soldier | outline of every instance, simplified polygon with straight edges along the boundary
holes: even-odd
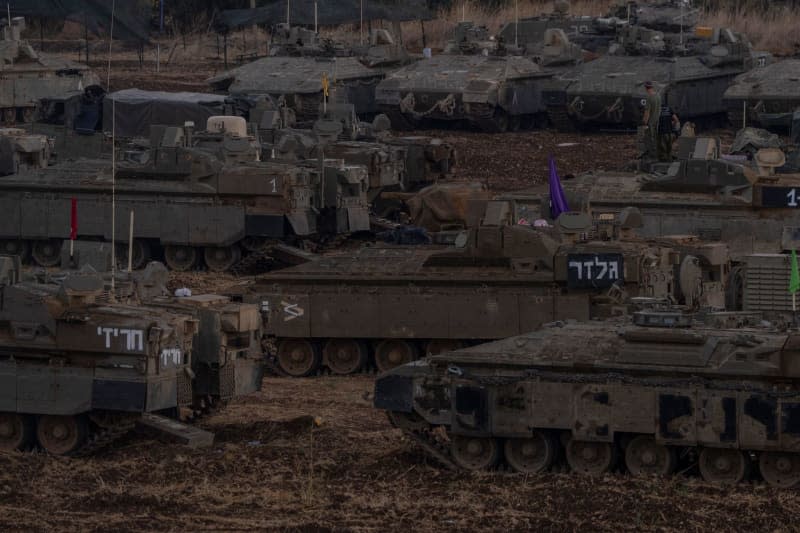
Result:
[[[658,155],[657,150],[657,136],[658,122],[660,114],[661,102],[659,95],[655,91],[652,81],[646,81],[644,85],[647,95],[645,101],[644,111],[642,121],[644,137],[644,149],[643,158],[648,159],[657,159]]]
[[[681,127],[677,116],[666,106],[662,106],[661,96],[656,92],[654,85],[650,80],[644,84],[647,94],[642,124],[646,128],[644,156],[648,159],[656,159],[663,162],[671,160],[672,144],[675,132]]]

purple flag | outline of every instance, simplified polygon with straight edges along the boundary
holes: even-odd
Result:
[[[556,169],[555,161],[552,155],[549,156],[549,184],[550,206],[551,215],[554,220],[557,219],[560,214],[569,211],[569,207]]]

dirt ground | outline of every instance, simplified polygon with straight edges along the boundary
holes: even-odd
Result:
[[[277,529],[295,531],[435,531],[447,530],[630,531],[643,529],[665,531],[795,531],[800,501],[798,493],[748,485],[726,490],[681,477],[667,481],[639,480],[613,475],[598,479],[559,474],[527,476],[504,473],[468,474],[445,471],[390,426],[383,414],[371,408],[372,377],[291,379],[266,378],[263,392],[237,401],[201,425],[217,433],[216,445],[207,450],[193,450],[131,436],[91,459],[65,459],[36,454],[0,455],[0,529],[4,531],[63,530],[104,531],[232,531]]]

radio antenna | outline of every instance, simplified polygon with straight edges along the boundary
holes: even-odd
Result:
[[[112,257],[111,266],[112,270],[111,283],[111,296],[113,300],[115,296],[116,255],[116,192],[115,188],[116,168],[116,125],[115,127],[116,115],[115,110],[116,98],[112,99],[112,156],[111,178],[112,184],[111,207],[111,251]],[[112,7],[109,40],[107,76],[107,85],[106,89],[110,91],[111,67],[111,58],[112,50],[116,0],[112,0]]]

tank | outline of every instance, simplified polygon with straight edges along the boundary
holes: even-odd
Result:
[[[465,123],[487,131],[503,131],[533,124],[535,117],[545,111],[541,96],[541,84],[553,75],[544,70],[529,58],[512,56],[470,55],[439,55],[407,66],[390,74],[377,85],[376,100],[381,110],[389,116],[395,128],[404,129],[414,128],[424,121],[452,124]]]
[[[316,160],[321,150],[325,157],[343,161],[345,164],[362,166],[367,170],[369,185],[368,197],[374,211],[382,216],[382,212],[375,203],[375,199],[384,191],[415,191],[451,174],[456,164],[456,155],[454,147],[438,138],[426,136],[396,136],[388,134],[388,118],[380,114],[372,123],[344,120],[339,117],[355,117],[354,110],[350,104],[337,104],[334,106],[350,112],[332,114],[329,106],[329,118],[323,120],[342,121],[343,131],[339,138],[326,143],[321,143],[319,136],[313,129],[300,129],[292,127],[281,127],[280,122],[272,122],[270,113],[266,120],[262,117],[259,135],[262,141],[262,150],[267,160],[294,162]]]
[[[786,161],[785,155],[778,149],[760,149],[750,162],[745,156],[721,158],[718,138],[680,138],[677,147],[678,160],[658,166],[653,173],[629,172],[597,172],[562,181],[569,208],[577,210],[588,208],[594,216],[612,215],[629,206],[637,207],[643,215],[643,225],[639,233],[646,238],[670,235],[696,235],[704,240],[724,242],[728,245],[734,260],[753,253],[778,253],[796,248],[800,237],[800,220],[797,209],[797,195],[800,185],[800,175],[775,173]],[[549,217],[549,194],[546,186],[535,189],[500,195],[500,199],[512,200],[515,216],[533,220]]]
[[[323,365],[334,374],[350,374],[373,364],[382,371],[424,355],[526,332],[554,320],[587,319],[623,312],[630,297],[645,296],[671,298],[691,304],[723,307],[728,260],[724,246],[705,244],[698,246],[690,239],[649,243],[630,235],[638,216],[633,210],[589,228],[589,217],[578,213],[562,214],[556,227],[530,227],[501,223],[509,213],[504,202],[488,203],[483,225],[463,234],[452,247],[375,246],[329,256],[296,267],[279,270],[256,278],[253,284],[241,290],[235,297],[260,305],[264,319],[264,331],[279,371],[297,377],[316,373]]]
[[[32,270],[27,277],[39,284],[59,285],[69,281],[71,277],[90,274],[101,281],[103,295],[113,294],[113,301],[131,307],[143,306],[150,309],[162,309],[169,313],[187,316],[197,323],[196,333],[192,341],[191,354],[192,417],[202,416],[236,397],[260,391],[264,368],[261,341],[261,319],[257,305],[232,302],[229,297],[215,294],[193,294],[187,290],[178,290],[173,296],[168,289],[169,271],[161,262],[151,262],[143,269],[138,271],[102,270],[111,263],[110,247],[104,244],[79,241],[75,244],[74,255],[68,259],[71,268],[64,270]],[[103,261],[96,261],[101,254],[106,256]]]
[[[788,131],[792,129],[794,115],[800,108],[800,96],[795,89],[800,77],[800,59],[786,59],[739,75],[725,92],[723,98],[727,110],[730,123],[738,128],[745,125],[760,126],[771,130]],[[746,121],[743,119],[746,110]]]
[[[765,65],[769,62],[769,54],[754,52],[744,36],[725,29],[698,28],[695,35],[681,43],[653,30],[632,26],[619,30],[618,41],[604,57],[579,65],[559,76],[554,89],[546,91],[543,96],[551,123],[561,130],[580,128],[635,128],[641,124],[647,94],[644,85],[647,80],[653,82],[661,98],[683,121],[704,119],[722,115],[727,111],[722,97],[737,75]]]
[[[113,187],[110,160],[81,160],[61,163],[39,171],[0,178],[0,205],[6,206],[7,215],[0,224],[0,234],[5,252],[26,256],[29,252],[35,264],[51,267],[59,264],[62,241],[70,237],[71,199],[75,199],[77,215],[75,237],[84,240],[111,241],[112,187],[116,197],[116,242],[129,242],[131,210],[135,215],[133,229],[133,267],[140,268],[163,250],[164,261],[173,270],[184,271],[203,263],[208,270],[224,271],[236,264],[243,254],[262,250],[267,241],[309,239],[327,235],[369,230],[365,168],[334,161],[304,165],[261,162],[253,138],[246,134],[244,119],[236,117],[211,117],[207,132],[195,134],[192,127],[154,127],[148,151],[132,150],[119,160]],[[127,243],[119,256],[127,255]]]
[[[0,57],[2,61],[2,79],[0,79],[0,108],[4,124],[12,124],[18,121],[28,123],[33,122],[40,99],[62,98],[70,94],[80,94],[90,86],[99,84],[99,80],[86,65],[41,54],[35,51],[28,42],[20,37],[25,28],[25,20],[20,16],[9,21],[4,18],[0,23],[1,38],[0,43]]]
[[[57,284],[19,281],[19,261],[4,256],[0,261],[2,304],[0,308],[0,384],[0,447],[4,450],[25,449],[35,443],[49,453],[60,455],[88,453],[130,430],[143,413],[172,413],[193,403],[193,392],[191,379],[193,340],[198,331],[198,322],[192,316],[159,308],[110,303],[100,278],[92,275],[72,275]]]
[[[197,332],[192,341],[193,400],[192,407],[196,415],[202,415],[236,397],[247,395],[260,390],[264,370],[260,311],[257,305],[233,302],[229,297],[216,294],[194,294],[178,291],[181,296],[173,296],[167,288],[170,273],[162,263],[152,262],[140,271],[114,273],[115,283],[113,290],[116,300],[124,303],[165,309],[169,312],[191,316],[198,324]],[[111,292],[111,272],[102,273],[106,292]],[[88,263],[82,263],[80,257],[74,266],[83,269],[88,269]],[[58,275],[49,272],[47,276],[51,281]],[[72,275],[69,270],[61,275]]]
[[[554,2],[554,12],[524,18],[505,24],[498,33],[497,38],[508,46],[513,46],[526,52],[541,42],[548,30],[563,30],[570,40],[594,56],[606,53],[615,40],[617,32],[629,26],[638,26],[680,36],[681,33],[689,34],[693,31],[697,21],[698,10],[693,9],[679,0],[656,2],[617,2],[604,16],[598,17],[570,15],[569,2],[561,1]]]
[[[403,48],[387,30],[373,30],[370,34],[369,46],[350,47],[321,45],[319,40],[304,40],[301,44],[281,45],[272,50],[277,54],[288,54],[263,58],[213,77],[207,81],[215,91],[227,92],[233,97],[248,98],[265,95],[277,100],[294,110],[299,120],[305,121],[316,119],[323,100],[323,79],[328,79],[331,87],[337,89],[337,95],[341,103],[352,103],[359,115],[370,115],[378,111],[375,102],[375,87],[387,72],[409,62],[410,58]]]
[[[700,10],[692,7],[689,1],[682,0],[639,2],[621,2],[610,10],[609,15],[624,21],[629,24],[643,27],[671,34],[691,33],[697,24]]]
[[[635,476],[665,476],[677,471],[696,471],[709,483],[734,484],[748,479],[755,465],[766,482],[778,488],[796,487],[800,482],[800,460],[794,414],[800,405],[800,393],[795,382],[799,374],[797,349],[800,335],[796,329],[763,321],[758,314],[705,313],[689,314],[675,308],[653,308],[604,322],[550,324],[537,331],[466,349],[453,351],[393,369],[376,380],[374,406],[387,412],[391,421],[435,457],[450,467],[471,470],[492,469],[502,460],[511,470],[531,475],[566,465],[573,473],[597,475],[617,469]]]
[[[611,17],[604,17],[578,16],[569,14],[569,2],[554,2],[554,8],[553,12],[531,17],[526,17],[504,24],[497,35],[497,39],[509,48],[521,51],[525,55],[530,55],[530,51],[541,43],[548,30],[562,30],[571,41],[587,51],[594,54],[604,53],[614,38],[616,28],[624,21]]]

